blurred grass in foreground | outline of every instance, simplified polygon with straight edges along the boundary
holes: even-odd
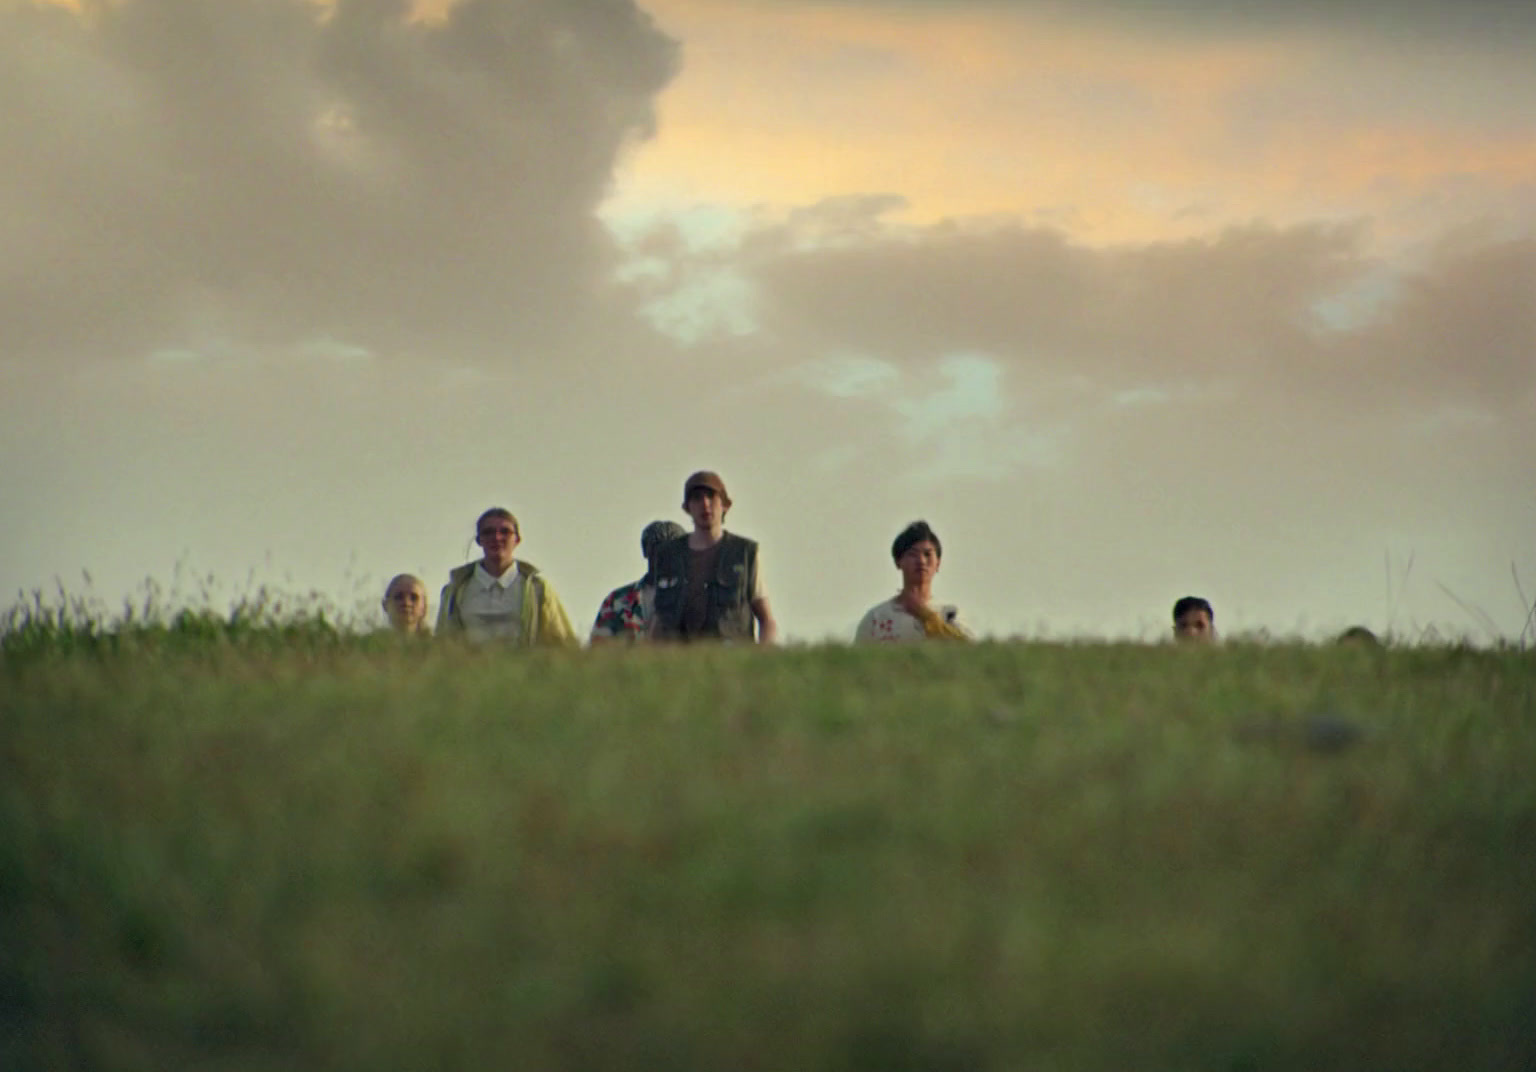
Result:
[[[1536,657],[1515,650],[991,645],[910,649],[694,650],[498,653],[348,635],[322,618],[264,624],[216,617],[207,635],[174,621],[5,647],[0,705],[0,1068],[273,1069],[1530,1069],[1536,1047]]]

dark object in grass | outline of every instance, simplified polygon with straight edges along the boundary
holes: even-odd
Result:
[[[1359,742],[1363,735],[1362,727],[1340,716],[1329,714],[1314,714],[1304,721],[1304,739],[1307,747],[1314,751],[1329,753],[1339,752]]]
[[[1284,718],[1276,714],[1257,717],[1241,723],[1235,729],[1235,737],[1242,743],[1265,742],[1275,743],[1298,742],[1310,750],[1329,754],[1342,751],[1360,742],[1365,735],[1362,726],[1341,716],[1326,713],[1308,715],[1299,721]]]

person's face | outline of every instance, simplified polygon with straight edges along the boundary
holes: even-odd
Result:
[[[698,530],[709,530],[722,523],[726,512],[726,508],[717,491],[711,488],[696,487],[690,490],[685,506],[695,525]]]
[[[477,533],[476,542],[483,550],[486,560],[490,563],[503,566],[511,562],[516,548],[520,541],[519,533],[513,523],[505,518],[493,517],[486,519],[481,523]]]
[[[383,601],[383,608],[393,628],[402,631],[413,631],[421,627],[425,619],[427,606],[425,589],[417,582],[395,582],[388,588]]]
[[[1181,641],[1204,642],[1214,640],[1214,627],[1209,612],[1198,608],[1187,611],[1176,620],[1174,628],[1175,638]]]
[[[940,569],[940,556],[938,550],[931,541],[922,540],[908,548],[898,559],[897,565],[902,575],[905,587],[921,588],[931,581]]]

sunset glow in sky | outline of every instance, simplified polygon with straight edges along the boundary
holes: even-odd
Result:
[[[1487,0],[1329,3],[935,0],[462,0],[458,4],[287,0],[0,0],[0,445],[7,505],[0,520],[0,583],[8,592],[84,582],[113,604],[146,577],[213,574],[226,590],[266,583],[354,603],[405,569],[437,586],[466,555],[474,516],[496,503],[519,514],[526,556],[547,571],[582,624],[607,590],[640,575],[639,529],[654,517],[676,518],[685,474],[718,468],[737,501],[726,527],[760,539],[781,630],[799,639],[849,635],[862,612],[897,586],[888,545],[907,520],[926,517],[945,540],[938,592],[984,632],[1158,636],[1178,595],[1208,595],[1223,627],[1319,637],[1356,621],[1375,627],[1518,636],[1526,621],[1511,567],[1536,597],[1536,54],[1536,7]]]

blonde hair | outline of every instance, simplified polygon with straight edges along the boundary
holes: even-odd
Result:
[[[407,573],[402,573],[394,576],[385,587],[384,598],[387,600],[400,584],[413,584],[421,589],[424,599],[427,591],[425,583],[417,576]]]

